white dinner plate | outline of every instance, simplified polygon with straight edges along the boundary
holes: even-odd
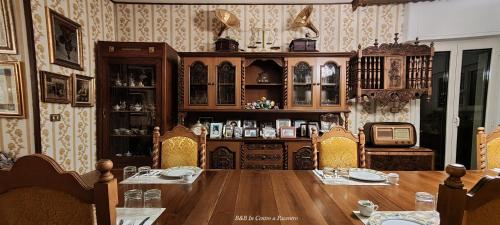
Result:
[[[432,215],[426,212],[423,213],[418,211],[413,212],[403,213],[388,213],[378,212],[373,215],[370,218],[368,222],[369,225],[439,225],[439,220]]]
[[[378,182],[385,181],[386,179],[385,174],[381,172],[373,170],[363,169],[353,169],[355,170],[350,170],[349,174],[350,178],[352,178],[358,180],[374,182]]]
[[[165,170],[160,173],[162,176],[178,178],[182,177],[184,175],[189,175],[189,174],[193,175],[200,172],[202,170],[198,167],[173,167]]]

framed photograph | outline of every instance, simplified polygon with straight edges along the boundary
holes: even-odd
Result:
[[[276,129],[279,133],[281,127],[290,126],[291,126],[291,120],[289,119],[277,119],[276,122]]]
[[[227,120],[226,123],[226,125],[230,125],[234,127],[241,127],[241,121],[239,120]]]
[[[21,62],[0,62],[0,117],[6,117],[25,118],[24,85],[23,75],[21,69]]]
[[[305,124],[301,124],[300,127],[300,136],[303,137],[307,137],[308,135],[308,125],[304,123]]]
[[[51,63],[66,67],[79,70],[83,70],[82,36],[82,30],[81,25],[47,7],[46,12],[48,19],[47,23],[49,44],[49,49],[50,61]]]
[[[73,91],[72,96],[72,106],[77,107],[92,107],[94,104],[94,88],[93,79],[94,78],[85,76],[74,74],[73,73],[72,80],[73,85],[72,88]]]
[[[259,121],[259,128],[262,129],[267,127],[270,128],[274,128],[274,124],[276,124],[272,121]]]
[[[211,123],[210,126],[210,138],[220,138],[222,137],[223,129],[223,124],[221,123]]]
[[[243,128],[257,128],[257,122],[254,120],[244,120],[243,123]]]
[[[231,125],[225,125],[224,128],[224,137],[227,138],[231,138],[233,137],[234,127]]]
[[[41,79],[41,101],[49,103],[59,103],[66,104],[71,102],[70,97],[71,86],[70,77],[58,74],[45,71],[40,71]]]
[[[241,127],[234,127],[233,129],[234,137],[237,138],[242,138],[243,134],[243,128]]]
[[[270,127],[266,127],[262,128],[262,137],[265,138],[276,138],[276,130],[274,128]]]
[[[319,136],[319,132],[320,132],[318,128],[318,123],[316,122],[310,122],[308,125],[308,135],[311,139],[312,137],[312,131],[314,127],[318,133]]]
[[[300,128],[301,124],[307,124],[307,121],[303,120],[294,120],[293,125],[293,126],[298,129]]]
[[[329,113],[330,114],[325,114],[320,116],[320,130],[324,132],[325,132],[329,131],[332,128],[336,126],[341,126],[343,125],[343,121],[339,114],[335,114]]]
[[[15,29],[13,13],[13,9],[12,0],[0,0],[0,54],[17,54],[17,49]]]
[[[284,126],[280,128],[280,137],[283,138],[296,138],[296,128],[293,126]]]
[[[257,137],[258,132],[256,131],[259,129],[255,128],[245,128],[244,131],[244,137]]]

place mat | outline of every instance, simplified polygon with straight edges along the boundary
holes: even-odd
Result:
[[[192,184],[199,176],[203,171],[202,169],[201,172],[194,174],[192,178],[188,181],[187,182],[179,178],[171,178],[163,176],[160,175],[160,173],[165,170],[157,169],[152,169],[150,174],[136,175],[135,175],[120,182],[120,184]]]
[[[147,219],[143,225],[152,225],[163,212],[166,208],[116,208],[117,217],[116,220],[116,224],[119,225],[121,220],[123,220],[123,221],[122,225],[138,225],[148,217],[150,218],[148,219]]]
[[[374,220],[378,220],[378,218],[383,217],[393,217],[395,218],[408,217],[410,216],[414,218],[418,218],[422,220],[425,220],[425,224],[428,225],[438,225],[440,224],[440,220],[439,213],[435,211],[377,211],[372,214],[372,216],[368,217],[361,215],[359,211],[353,211],[357,218],[366,225],[370,225],[370,219]]]
[[[323,175],[323,171],[315,169],[313,172],[316,176],[317,178],[321,180],[323,184],[332,185],[390,185],[389,183],[383,182],[367,182],[358,180],[350,179],[343,177],[334,178],[334,177],[328,178],[330,177],[324,178]]]

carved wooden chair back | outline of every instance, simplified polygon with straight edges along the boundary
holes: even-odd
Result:
[[[319,164],[319,168],[328,167],[359,167],[363,168],[366,166],[365,159],[365,152],[364,148],[365,144],[364,128],[359,128],[358,136],[353,135],[350,131],[340,127],[335,127],[321,136],[319,136],[317,130],[313,128],[312,133],[313,159],[315,169],[318,169],[318,162]]]
[[[500,213],[497,212],[500,207],[500,176],[484,176],[468,193],[460,179],[466,174],[466,170],[464,166],[459,164],[454,164],[446,166],[446,171],[450,176],[439,187],[437,210],[440,214],[441,220],[441,225],[481,225],[500,224]]]
[[[54,160],[46,155],[36,154],[22,157],[17,160],[10,171],[0,170],[0,225],[39,224],[64,225],[70,224],[75,225],[87,225],[91,224],[106,225],[116,224],[116,206],[118,202],[117,189],[117,182],[111,173],[113,163],[109,160],[100,160],[96,165],[97,170],[80,176],[75,171],[67,172]],[[95,215],[93,205],[95,205]]]
[[[153,168],[166,168],[178,166],[199,166],[204,169],[206,168],[206,129],[202,128],[201,134],[197,135],[189,129],[181,125],[177,125],[170,131],[168,131],[161,137],[159,127],[155,127],[153,135]]]
[[[479,127],[477,130],[477,137],[476,141],[477,143],[476,147],[477,157],[477,169],[485,170],[484,169],[500,168],[500,125],[498,125],[494,131],[490,134],[486,134],[484,127]]]

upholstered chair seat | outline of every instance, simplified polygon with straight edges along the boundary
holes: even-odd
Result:
[[[352,168],[361,167],[365,167],[364,147],[365,139],[363,131],[360,127],[358,136],[354,136],[351,132],[341,127],[336,127],[318,137],[317,131],[313,129],[312,147],[313,145],[313,160],[315,164],[314,168],[318,168],[318,158],[319,160],[319,168],[330,167],[336,168],[339,167],[348,167]]]
[[[489,134],[486,134],[483,127],[479,127],[477,131],[477,145],[476,149],[477,153],[477,168],[482,170],[487,169],[500,168],[500,124],[494,131]]]

